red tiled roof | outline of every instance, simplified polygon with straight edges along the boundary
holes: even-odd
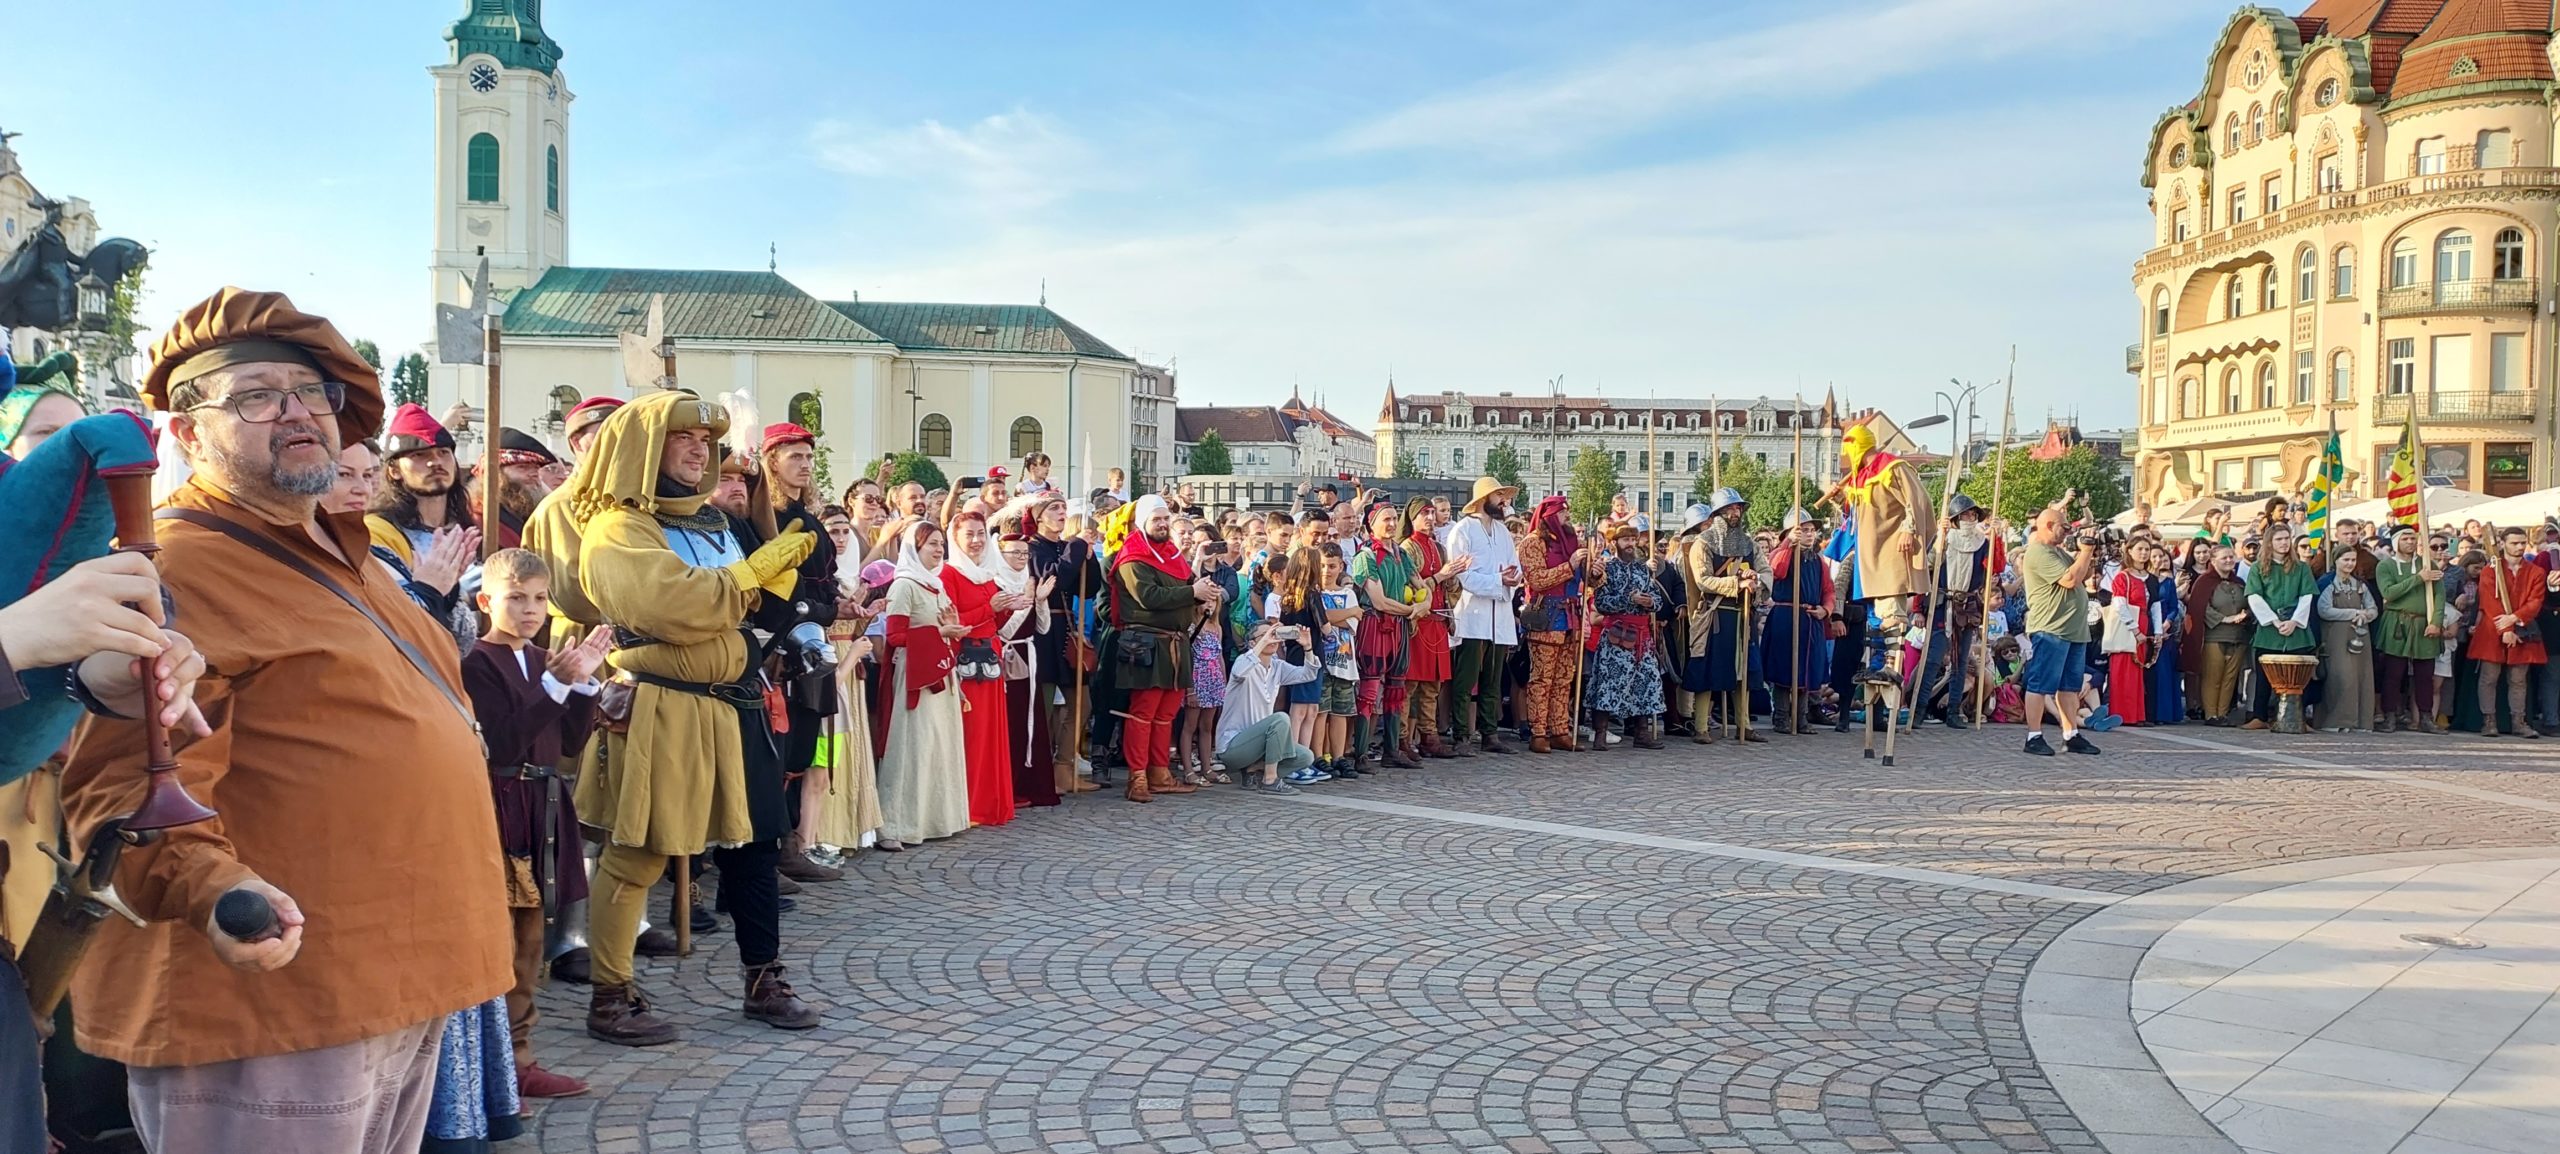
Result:
[[[2448,0],[2386,0],[2379,14],[2373,21],[2370,32],[2380,35],[2416,35],[2422,32],[2437,16]]]
[[[2306,40],[2318,34],[2333,35],[2346,40],[2362,36],[2369,31],[2373,21],[2388,0],[2317,0],[2296,19]],[[2314,33],[2310,25],[2315,23],[2321,26],[2323,33]]]
[[[2405,95],[2464,84],[2498,80],[2551,80],[2553,76],[2545,50],[2548,37],[2526,34],[2508,34],[2443,44],[2406,54],[2393,82],[2394,95]],[[2452,70],[2466,57],[2476,64],[2478,73],[2456,76]]]
[[[2443,0],[2442,9],[2406,51],[2414,53],[2447,40],[2499,32],[2515,31],[2550,32],[2552,12],[2547,1],[2537,3],[2532,0]]]

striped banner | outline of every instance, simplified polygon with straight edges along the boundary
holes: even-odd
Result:
[[[2389,503],[2394,523],[2416,525],[2419,514],[2419,490],[2423,483],[2420,465],[2417,425],[2413,406],[2402,440],[2394,452],[2384,484],[2384,493]]]
[[[2344,471],[2339,437],[2333,429],[2328,436],[2307,500],[2303,542],[2304,550],[2317,550],[2325,540],[2333,496],[2337,487],[2343,480]]]

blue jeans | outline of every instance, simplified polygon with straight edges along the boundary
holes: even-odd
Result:
[[[1979,627],[1965,627],[1952,636],[1943,626],[1932,630],[1929,646],[1932,655],[1928,669],[1923,671],[1915,706],[1925,711],[1941,687],[1946,688],[1950,699],[1946,708],[1951,714],[1958,711],[1964,697],[1972,649],[1979,636]]]
[[[2023,691],[2029,694],[2049,695],[2067,691],[2078,692],[2086,673],[2086,656],[2089,646],[2086,641],[2069,642],[2054,634],[2034,633],[2029,635],[2031,652],[2025,669]]]

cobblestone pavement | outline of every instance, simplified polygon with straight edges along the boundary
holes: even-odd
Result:
[[[546,1065],[593,1080],[594,1096],[545,1105],[533,1135],[542,1150],[1577,1152],[1910,1150],[1963,1154],[2100,1149],[2039,1072],[2019,1029],[2020,986],[2039,949],[2088,912],[2127,895],[2269,862],[2399,850],[2560,845],[2560,745],[2471,739],[2283,737],[2193,727],[2106,735],[2106,757],[2026,758],[2016,728],[1909,738],[1894,770],[1860,759],[1855,736],[1824,733],[1738,752],[1733,745],[1442,762],[1284,800],[1223,789],[1137,807],[1103,793],[902,855],[864,855],[841,883],[810,887],[784,931],[802,992],[833,1007],[823,1028],[789,1035],[737,1019],[736,961],[724,932],[683,963],[643,962],[642,983],[688,1032],[681,1045],[635,1052],[585,1039],[583,987],[548,991],[536,1043]]]

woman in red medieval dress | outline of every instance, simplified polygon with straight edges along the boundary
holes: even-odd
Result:
[[[989,553],[990,529],[982,516],[971,512],[955,518],[950,527],[952,548],[942,574],[944,587],[966,632],[958,644],[957,663],[963,698],[963,729],[971,824],[990,826],[1008,823],[1015,813],[1006,692],[1001,661],[1001,625],[1015,610],[1028,607],[1025,596],[1006,592],[980,561]]]

